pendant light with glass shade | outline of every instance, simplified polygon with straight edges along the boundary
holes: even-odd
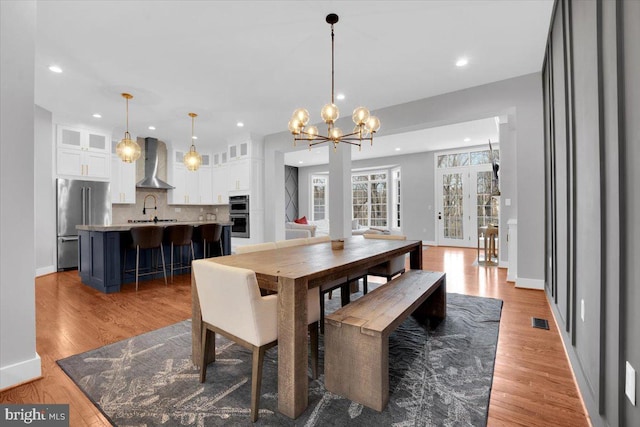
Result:
[[[334,101],[334,26],[339,20],[338,15],[333,13],[326,16],[326,21],[331,27],[331,103],[325,105],[321,111],[321,116],[327,126],[327,136],[320,134],[317,126],[306,126],[310,119],[308,110],[301,108],[295,110],[287,126],[294,138],[294,147],[297,141],[307,141],[311,150],[312,146],[328,142],[332,142],[335,150],[338,143],[342,142],[361,147],[363,140],[373,142],[374,134],[380,129],[380,120],[376,117],[371,115],[368,109],[364,107],[358,107],[352,112],[352,117],[355,127],[351,133],[344,134],[340,128],[334,126],[339,116],[339,110]]]
[[[130,134],[128,130],[128,101],[134,97],[130,94],[126,93],[122,93],[121,96],[126,99],[126,130],[123,139],[117,144],[116,149],[116,153],[120,159],[124,162],[129,163],[133,163],[140,157],[141,153],[141,147],[136,141],[132,139]]]
[[[192,118],[192,127],[191,146],[189,152],[186,153],[183,158],[183,161],[188,170],[192,171],[196,171],[200,166],[202,162],[202,157],[196,150],[194,143],[195,138],[194,133],[194,127],[195,117],[197,117],[197,113],[191,113],[187,114]]]

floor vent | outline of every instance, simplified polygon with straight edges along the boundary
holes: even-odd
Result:
[[[532,317],[531,319],[532,323],[532,327],[537,328],[544,329],[548,330],[549,328],[548,321],[545,319],[538,318]]]

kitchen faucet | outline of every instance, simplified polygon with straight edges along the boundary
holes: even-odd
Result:
[[[142,210],[143,215],[146,215],[146,199],[150,197],[154,199],[154,207],[148,209],[153,209],[157,211],[157,198],[156,196],[152,194],[147,194],[149,195],[146,195],[143,201],[143,212]],[[156,214],[155,218],[154,216],[154,220],[156,223],[158,219]]]

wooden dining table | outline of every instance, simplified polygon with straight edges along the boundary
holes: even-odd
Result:
[[[344,238],[344,248],[334,250],[329,242],[211,258],[211,262],[248,269],[255,271],[259,287],[278,292],[278,411],[293,419],[302,414],[308,405],[308,387],[307,296],[308,290],[319,286],[324,282],[342,278],[354,271],[361,271],[402,255],[410,253],[410,269],[422,269],[422,242],[407,240],[382,240],[364,239],[362,235]],[[201,348],[201,315],[194,275],[192,275],[192,355],[194,364],[199,365]],[[206,348],[206,364],[214,360],[214,348]]]

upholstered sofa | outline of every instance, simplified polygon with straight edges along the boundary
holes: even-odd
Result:
[[[298,238],[302,238],[315,237],[316,231],[317,226],[312,224],[300,224],[293,222],[285,222],[285,238],[288,240]]]
[[[310,221],[309,224],[301,224],[293,222],[285,222],[285,238],[288,240],[298,238],[314,237],[318,235],[329,235],[329,220],[314,221]],[[352,235],[375,234],[389,234],[388,230],[376,228],[371,228],[359,225],[358,220],[352,220]]]

